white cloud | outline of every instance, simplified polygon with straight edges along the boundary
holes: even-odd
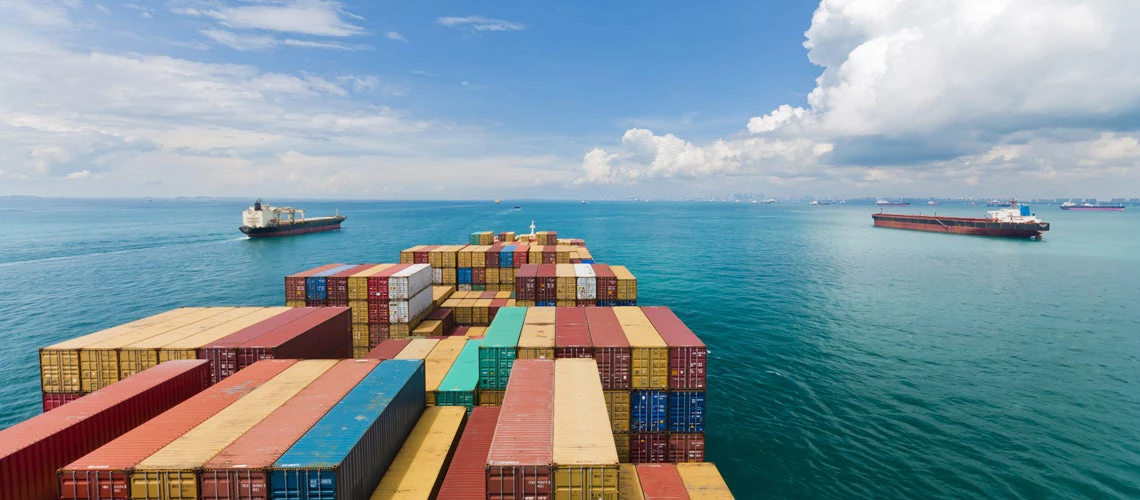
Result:
[[[267,35],[246,35],[223,30],[201,30],[201,33],[217,43],[227,46],[236,50],[247,51],[262,50],[282,46],[347,50],[354,50],[354,47],[332,42],[322,42],[292,39],[287,38],[282,39]]]
[[[360,19],[360,17],[346,11],[340,2],[325,0],[269,0],[251,5],[245,5],[193,8],[175,8],[174,12],[182,15],[211,18],[230,28],[243,29],[252,29],[319,36],[342,37],[364,34],[365,30],[361,27],[350,22],[344,18]]]
[[[437,23],[441,25],[450,27],[471,29],[477,31],[520,31],[526,29],[525,25],[508,21],[495,19],[491,19],[479,16],[467,16],[465,17],[443,17],[437,18]]]
[[[87,178],[91,176],[91,172],[88,170],[79,171],[68,173],[64,178],[67,180],[74,180],[83,179]]]
[[[405,43],[410,43],[404,36],[397,32],[387,32],[386,35],[387,38]]]

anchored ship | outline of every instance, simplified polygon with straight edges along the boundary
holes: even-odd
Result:
[[[975,218],[879,213],[873,214],[874,226],[881,227],[958,234],[1041,239],[1044,233],[1050,229],[1050,224],[1037,218],[1027,205],[1019,205],[1014,199],[1008,207],[987,212],[988,218]]]
[[[1089,203],[1077,204],[1071,201],[1060,204],[1060,208],[1064,210],[1093,211],[1123,211],[1126,207],[1122,204],[1091,204]]]
[[[876,206],[908,206],[912,204],[910,202],[900,201],[890,201],[881,199],[876,202]]]
[[[251,238],[292,235],[328,231],[339,229],[341,223],[347,217],[339,215],[311,218],[305,218],[303,210],[290,207],[275,207],[264,203],[264,206],[259,198],[255,204],[243,212],[243,225],[238,229]]]

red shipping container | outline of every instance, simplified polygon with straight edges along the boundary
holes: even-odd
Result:
[[[691,497],[686,493],[686,488],[674,464],[637,464],[636,469],[638,478],[645,500],[687,500]]]
[[[519,268],[516,274],[516,299],[521,300],[536,300],[537,292],[537,281],[538,265],[527,264]]]
[[[127,471],[157,451],[294,364],[297,360],[269,360],[250,367],[210,387],[66,466],[59,473],[59,498],[66,500],[77,499],[96,500],[129,499]],[[203,371],[203,382],[209,376]]]
[[[378,343],[378,345],[366,354],[363,358],[370,359],[381,360],[394,359],[411,341],[411,339],[389,339]]]
[[[554,379],[554,360],[515,360],[509,380],[487,458],[486,469],[487,500],[517,500],[552,497]]]
[[[482,299],[496,299],[497,295],[497,291],[484,291],[480,293],[479,298]],[[473,272],[474,274],[474,269]]]
[[[439,308],[434,310],[427,316],[426,320],[436,320],[441,321],[442,329],[445,333],[449,331],[455,326],[455,318],[453,309]]]
[[[270,499],[268,484],[269,468],[350,390],[381,363],[377,360],[342,360],[299,392],[292,398],[224,449],[203,466],[200,478],[199,498],[206,500]]]
[[[500,268],[500,254],[504,246],[500,244],[491,245],[491,248],[486,251],[485,256],[485,267],[490,268]]]
[[[668,307],[642,307],[643,312],[668,346],[669,358],[669,389],[674,390],[697,390],[702,391],[706,389],[707,358],[707,347]]]
[[[538,266],[538,275],[536,283],[536,300],[543,301],[555,301],[557,297],[557,285],[556,264],[542,264]]]
[[[389,324],[389,303],[385,300],[368,300],[368,316],[367,323],[372,324]]]
[[[705,433],[685,433],[687,434],[676,433],[669,436],[668,456],[667,461],[671,463],[696,462],[704,462]]]
[[[486,461],[501,408],[492,406],[477,406],[472,409],[445,474],[437,497],[441,499],[456,500],[486,500]]]
[[[306,300],[307,296],[306,291],[306,277],[344,265],[338,263],[334,264],[329,264],[291,275],[285,277],[286,299],[295,301]]]
[[[595,307],[596,305],[596,301],[594,300],[578,300],[576,304],[576,307]]]
[[[200,392],[208,386],[208,363],[200,360],[180,360],[163,363],[78,399],[62,407],[31,418],[0,431],[0,499],[57,499],[58,478],[56,470],[76,460]]]
[[[492,322],[497,314],[500,308],[507,306],[509,299],[494,299],[491,303],[488,310],[488,322]]]
[[[429,263],[429,253],[434,249],[438,248],[438,245],[431,245],[424,248],[413,253],[413,263],[420,264],[425,264]]]
[[[384,323],[386,324],[376,324],[368,325],[369,331],[369,347],[374,347],[391,338],[390,332],[391,328],[390,324]]]
[[[42,406],[44,413],[76,400],[83,396],[83,393],[50,393],[42,392]]]
[[[199,359],[204,359],[210,361],[211,385],[233,374],[239,369],[237,358],[237,348],[246,343],[261,337],[281,327],[305,317],[323,309],[304,307],[302,308],[292,308],[280,314],[240,330],[202,348],[199,352]]]
[[[472,284],[486,284],[486,268],[472,268]]]
[[[448,336],[465,336],[471,328],[468,326],[456,326],[453,330],[448,333]]]
[[[542,264],[557,264],[557,255],[556,251],[548,250],[549,247],[545,247],[542,253]]]
[[[630,436],[630,457],[632,463],[663,463],[667,462],[667,451],[669,442],[667,433],[632,433]]]
[[[365,264],[358,265],[327,277],[327,297],[331,306],[347,306],[348,298],[348,277],[355,274],[376,266],[376,264]]]
[[[370,304],[377,301],[383,303],[384,308],[387,309],[387,304],[389,289],[389,278],[393,275],[413,265],[414,264],[398,264],[387,268],[372,276],[366,278],[368,299]],[[369,322],[373,322],[371,319],[371,311]]]
[[[306,299],[305,304],[306,307],[328,307],[328,299]]]
[[[524,265],[528,264],[529,246],[522,245],[524,246],[517,246],[513,258],[513,267],[520,268]]]
[[[628,340],[616,316],[611,308],[584,308],[589,328],[589,332],[594,348],[594,357],[597,362],[604,390],[630,390],[631,378],[631,352]]]
[[[602,300],[613,301],[617,300],[617,280],[616,276],[608,265],[602,264],[593,264],[593,269],[596,276],[596,288],[597,300]]]
[[[351,358],[352,335],[351,331],[350,312],[349,308],[325,308],[248,342],[235,349],[237,353],[238,370],[241,370],[257,361],[265,359],[324,359]],[[345,356],[346,347],[349,354]]]
[[[585,309],[562,307],[557,307],[555,313],[555,358],[593,358],[592,342],[586,317]]]

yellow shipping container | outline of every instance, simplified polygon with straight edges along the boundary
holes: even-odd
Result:
[[[356,273],[347,278],[348,294],[349,301],[368,300],[367,279],[376,275],[393,266],[393,264],[379,264]],[[366,318],[367,310],[362,318]]]
[[[668,346],[639,307],[626,306],[612,308],[631,347],[631,388],[636,389],[651,389],[666,390],[668,386]]]
[[[517,359],[554,359],[555,337],[555,310],[551,308],[535,308],[527,309],[521,334],[517,346]]]
[[[467,341],[466,337],[452,337],[440,340],[425,358],[425,391],[428,405],[434,405],[439,385],[442,381],[461,352]]]
[[[441,320],[427,320],[424,321],[412,331],[411,336],[423,337],[432,336],[438,336],[443,335],[443,325]]]
[[[555,363],[553,449],[554,473],[554,499],[617,499],[618,471],[619,458],[610,425],[597,364],[594,359],[558,359]]]
[[[495,285],[499,284],[500,276],[500,268],[494,267],[496,268],[486,268],[486,274],[485,283],[488,285]]]
[[[620,390],[608,390],[604,392],[604,396],[612,432],[617,433],[630,433],[630,391]]]
[[[713,463],[677,463],[676,467],[691,500],[733,500],[734,497],[716,467]]]
[[[632,273],[624,266],[610,266],[611,270],[617,278],[617,300],[636,300],[637,294],[637,288],[636,279]]]
[[[151,328],[144,328],[126,332],[120,335],[99,341],[79,349],[80,373],[80,392],[91,392],[100,389],[120,380],[119,369],[119,348],[174,330],[203,321],[236,309],[232,307],[210,307],[173,319]]]
[[[137,320],[49,346],[40,349],[41,391],[50,393],[77,392],[81,391],[80,378],[80,359],[79,350],[90,345],[138,330],[154,327],[203,310],[203,308],[180,308]]]
[[[475,326],[469,328],[465,336],[467,338],[481,337],[485,336],[488,327]]]
[[[500,276],[499,278],[500,284],[510,285],[509,291],[514,291],[514,285],[517,273],[517,268],[500,268]]]
[[[457,270],[454,268],[443,268],[441,271],[441,278],[442,284],[447,285],[457,285]]]
[[[292,308],[305,307],[306,303],[305,301],[293,300],[287,300],[285,304],[286,307]]]
[[[434,339],[412,339],[409,343],[400,353],[396,355],[394,359],[417,359],[422,360],[426,358],[436,346],[440,340]]]
[[[353,338],[352,342],[353,348],[358,347],[365,348],[370,347],[370,337],[368,325],[358,325],[354,324],[352,334]]]
[[[533,264],[539,264],[543,263],[542,256],[544,246],[538,245],[531,245],[529,247],[528,258],[527,262]]]
[[[558,307],[576,307],[578,301],[571,299],[569,300],[558,300],[555,305]]]
[[[513,292],[509,291],[499,291],[496,295],[496,299],[512,299]]]
[[[631,461],[630,440],[630,433],[622,433],[620,434],[614,434],[614,439],[620,462],[624,463],[628,463]]]
[[[619,497],[623,500],[646,500],[637,474],[635,465],[628,463],[622,463],[619,467]]]
[[[574,268],[572,264],[556,264],[556,300],[572,300],[576,299],[577,289],[577,280]]]
[[[240,329],[289,309],[281,307],[271,308],[261,308],[241,307],[231,309],[209,318],[119,347],[119,379],[125,378],[157,365],[160,361],[159,350],[169,344],[203,333],[227,332],[223,337],[238,330],[229,330],[225,326],[249,316],[259,318],[251,322],[239,322]]]
[[[434,498],[443,479],[444,468],[457,442],[466,414],[466,408],[458,406],[446,406],[426,408],[371,496],[372,500],[400,499],[407,500],[426,500]]]
[[[401,251],[400,254],[400,264],[409,264],[414,263],[414,253],[421,250],[428,245],[417,245]]]
[[[456,323],[462,325],[469,325],[473,324],[474,316],[473,310],[475,307],[478,301],[477,299],[463,299],[460,303],[459,307],[456,310]]]
[[[468,268],[472,267],[472,257],[475,252],[476,246],[468,246],[457,252],[457,263],[456,267],[461,268]]]
[[[421,324],[425,317],[430,314],[430,310],[427,310],[407,324],[389,324],[389,339],[401,339],[410,337],[413,330]]]
[[[505,391],[497,390],[484,390],[480,389],[478,392],[480,406],[501,406]]]
[[[277,307],[271,307],[260,311],[255,311],[248,315],[194,335],[175,341],[160,348],[158,352],[158,362],[183,359],[198,359],[200,351],[204,346],[211,344],[243,329],[284,313],[289,308]]]
[[[486,245],[480,245],[473,247],[467,247],[471,249],[471,268],[486,268],[486,254],[490,247]]]
[[[368,300],[350,300],[348,304],[349,304],[351,318],[351,322],[366,324],[368,317]]]
[[[433,303],[437,307],[452,296],[456,289],[452,286],[441,286],[437,285],[432,288],[433,299]]]
[[[492,299],[476,299],[472,309],[472,325],[489,325],[489,312],[491,305]]]
[[[148,457],[132,469],[128,479],[131,498],[162,499],[199,499],[196,470],[336,364],[337,360],[309,360],[298,362]]]
[[[353,359],[359,359],[364,358],[372,349],[368,347],[363,347],[353,346]]]
[[[515,299],[515,305],[521,307],[535,307],[536,300]]]

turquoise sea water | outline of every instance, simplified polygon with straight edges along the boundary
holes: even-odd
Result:
[[[588,203],[524,202],[521,212],[484,202],[296,202],[314,216],[339,210],[349,216],[342,231],[271,240],[247,240],[236,230],[247,201],[0,199],[0,380],[0,429],[39,412],[37,347],[180,306],[282,304],[284,275],[328,262],[395,262],[399,250],[419,243],[461,244],[472,230],[525,230],[532,219],[565,237],[584,237],[598,262],[627,265],[639,278],[639,304],[671,306],[710,347],[708,460],[715,461],[738,498],[1137,498],[1140,488],[1140,208],[1121,213],[1071,213],[1052,207],[1033,207],[1054,225],[1042,243],[872,228],[872,206],[837,206],[603,202]],[[986,207],[941,206],[939,213],[979,216]]]

